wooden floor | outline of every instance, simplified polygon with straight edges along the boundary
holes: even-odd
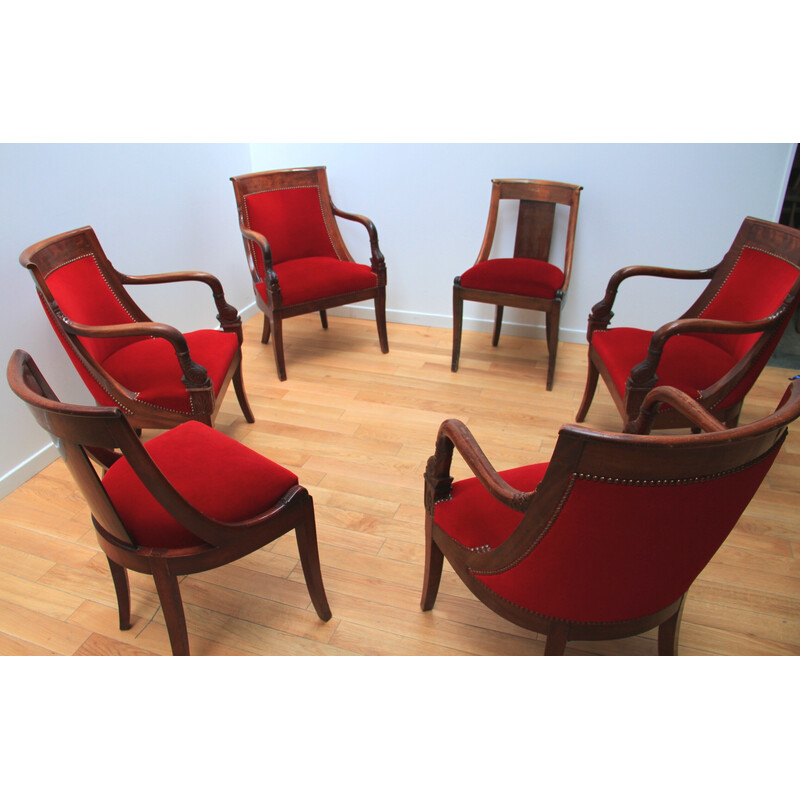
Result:
[[[390,354],[380,354],[374,322],[331,316],[329,330],[322,330],[316,315],[285,322],[287,382],[277,381],[271,347],[260,345],[260,316],[245,324],[244,380],[257,423],[245,424],[231,389],[224,401],[216,427],[296,472],[315,499],[322,571],[334,618],[323,624],[310,606],[292,534],[233,565],[181,580],[192,653],[201,655],[540,655],[545,647],[541,638],[503,621],[474,600],[447,565],[434,611],[419,610],[424,551],[422,474],[441,420],[453,416],[466,422],[498,470],[549,459],[559,425],[573,420],[585,385],[586,345],[561,343],[553,392],[545,392],[545,341],[503,336],[499,348],[491,348],[490,334],[465,332],[459,373],[450,373],[451,330],[394,324],[389,326]],[[171,652],[152,578],[131,573],[133,629],[119,632],[114,593],[105,558],[98,549],[85,504],[59,460],[0,502],[0,655],[147,655]],[[728,540],[688,593],[681,636],[680,655],[799,655],[800,644],[800,422],[760,490]],[[742,421],[771,412],[794,370],[769,367],[746,401]],[[653,632],[630,639],[604,643],[571,643],[567,655],[655,655],[656,639]],[[585,423],[591,427],[619,431],[619,419],[602,384]],[[462,464],[455,458],[454,477],[466,477]]]

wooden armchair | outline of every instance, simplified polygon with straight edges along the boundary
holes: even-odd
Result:
[[[504,306],[545,311],[548,354],[547,391],[552,389],[558,344],[560,312],[570,282],[579,202],[582,186],[539,180],[515,180],[493,179],[489,215],[481,249],[474,265],[453,282],[453,346],[451,370],[456,373],[459,365],[462,330],[463,304],[465,300],[497,305],[492,345],[498,346]],[[519,201],[515,246],[512,258],[491,257],[501,200]],[[564,241],[563,269],[550,262],[556,207],[559,203],[569,209]]]
[[[16,350],[8,363],[7,378],[13,392],[25,402],[39,425],[49,433],[89,506],[99,545],[107,557],[117,596],[121,631],[131,628],[131,602],[127,569],[152,575],[163,610],[172,650],[175,655],[189,655],[189,643],[178,577],[205,571],[237,560],[294,529],[305,579],[314,609],[324,622],[331,617],[319,567],[313,500],[294,474],[208,426],[192,420],[170,429],[143,444],[120,409],[61,404],[27,353]]]
[[[729,426],[736,426],[744,399],[775,349],[800,300],[800,230],[748,217],[743,223],[729,251],[717,266],[702,270],[683,270],[646,266],[634,266],[621,269],[610,278],[604,299],[593,307],[588,321],[589,363],[585,393],[575,421],[584,421],[596,389],[598,375],[602,376],[626,426],[636,418],[645,397],[654,386],[676,386]],[[621,283],[634,276],[707,281],[703,292],[683,316],[652,331],[625,327],[614,329],[608,327],[613,316],[612,307]],[[661,407],[654,423],[655,428],[678,428],[688,426],[680,412],[666,404]]]
[[[205,272],[183,272],[136,276],[118,273],[104,254],[93,228],[85,227],[45,239],[25,249],[19,262],[29,270],[48,318],[78,372],[98,405],[121,407],[135,428],[169,428],[191,419],[212,425],[222,396],[232,379],[240,407],[248,423],[255,421],[245,394],[241,362],[242,324],[236,309],[227,303],[219,279]],[[132,285],[162,284],[177,281],[200,281],[211,288],[222,330],[202,330],[183,334],[171,326],[151,321],[132,299],[124,287]]]
[[[445,557],[463,582],[482,603],[515,625],[547,635],[545,655],[563,654],[567,641],[615,639],[636,635],[658,626],[658,654],[676,654],[683,601],[693,582],[729,534],[764,479],[785,438],[788,425],[800,415],[800,381],[795,379],[772,416],[729,430],[697,402],[672,387],[658,387],[648,394],[633,434],[602,433],[577,426],[562,427],[550,462],[496,472],[465,425],[449,419],[440,426],[434,455],[429,459],[425,475],[426,557],[421,607],[425,612],[434,606]],[[647,436],[659,405],[666,403],[704,432],[698,434]],[[454,482],[449,473],[455,447],[474,476]]]
[[[232,177],[238,211],[240,228],[258,306],[264,315],[262,342],[267,345],[272,334],[275,359],[279,380],[286,380],[282,321],[289,317],[319,311],[323,328],[327,328],[327,309],[367,300],[374,302],[380,347],[383,353],[389,353],[385,311],[386,269],[375,226],[367,217],[342,211],[335,207],[330,197],[325,166],[271,171]],[[364,226],[369,237],[371,252],[370,266],[355,263],[344,243],[336,221],[337,217],[357,222]]]

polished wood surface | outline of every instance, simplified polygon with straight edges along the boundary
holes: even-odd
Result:
[[[465,353],[458,374],[450,372],[451,330],[391,324],[392,353],[382,357],[374,349],[374,321],[337,317],[336,337],[320,334],[317,320],[308,315],[287,321],[293,372],[290,383],[278,383],[271,353],[260,344],[260,319],[245,322],[243,353],[255,423],[246,424],[233,396],[225,397],[215,427],[293,470],[314,498],[322,574],[333,617],[323,624],[310,603],[295,543],[287,536],[231,565],[180,580],[194,655],[542,655],[544,637],[518,628],[481,606],[446,564],[434,610],[419,611],[424,559],[423,473],[441,422],[450,416],[466,422],[498,470],[550,458],[559,426],[572,421],[584,388],[587,345],[561,342],[558,373],[551,393],[543,388],[548,363],[546,342],[509,336],[500,350],[479,333],[465,332]],[[0,502],[0,654],[125,655],[170,654],[169,639],[151,576],[131,573],[131,630],[119,631],[115,592],[83,498],[61,462],[55,462]],[[688,592],[681,626],[680,655],[800,655],[800,427],[796,422],[775,465],[734,531]],[[744,402],[742,422],[771,413],[793,370],[768,367]],[[566,655],[657,655],[658,636],[654,630],[625,640],[568,643]],[[608,393],[600,386],[585,425],[617,432],[620,417]]]

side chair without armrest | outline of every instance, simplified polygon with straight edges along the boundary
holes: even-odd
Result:
[[[327,328],[327,309],[367,300],[373,300],[381,352],[389,353],[385,311],[386,273],[385,259],[380,250],[375,225],[367,217],[338,210],[331,201],[325,166],[271,171],[232,177],[244,247],[258,306],[264,315],[262,343],[267,344],[272,333],[274,353],[279,380],[286,380],[282,321],[286,318],[319,311],[323,328]],[[371,251],[370,266],[355,263],[345,245],[336,221],[336,217],[360,223],[367,230]]]
[[[162,607],[173,655],[189,655],[189,641],[177,577],[209,570],[237,560],[295,529],[301,563],[312,604],[323,622],[331,617],[321,576],[312,498],[293,473],[208,426],[193,419],[164,432],[143,444],[123,412],[119,409],[61,404],[28,354],[17,349],[9,361],[6,378],[15,394],[26,403],[39,425],[49,433],[89,506],[100,547],[107,557],[118,601],[120,630],[131,628],[131,601],[127,569],[152,575]]]
[[[194,271],[135,276],[119,273],[104,254],[94,230],[88,226],[45,239],[27,248],[20,256],[20,263],[30,271],[49,321],[95,401],[102,406],[117,406],[124,411],[135,428],[169,428],[191,419],[212,425],[224,393],[231,380],[246,421],[255,421],[245,394],[242,372],[242,323],[236,309],[227,303],[220,281],[211,274]],[[132,299],[125,287],[181,281],[199,281],[211,288],[222,330],[201,330],[184,334],[171,326],[151,321]]]
[[[744,220],[729,251],[717,266],[701,270],[685,270],[646,266],[630,266],[617,271],[609,281],[604,299],[593,307],[588,322],[589,359],[587,383],[576,421],[583,422],[593,399],[599,374],[605,382],[626,427],[635,420],[645,397],[654,386],[672,385],[690,396],[728,426],[736,426],[744,399],[767,363],[800,301],[800,230],[749,217]],[[628,327],[609,328],[614,300],[623,281],[636,276],[708,281],[699,297],[681,318],[663,325],[654,331]],[[683,428],[688,424],[679,411],[664,403],[654,422],[654,428]]]
[[[560,312],[570,282],[579,200],[582,186],[539,180],[517,180],[493,179],[489,215],[481,249],[474,265],[453,282],[453,346],[451,370],[457,372],[459,364],[462,330],[463,304],[465,300],[497,305],[492,345],[498,346],[504,306],[545,311],[548,354],[547,391],[552,389],[558,344]],[[515,245],[513,258],[491,257],[501,200],[519,200]],[[563,270],[550,262],[556,206],[560,204],[570,208],[565,235]]]
[[[550,462],[496,472],[466,426],[454,419],[443,422],[425,474],[426,560],[421,607],[425,612],[434,606],[445,557],[463,582],[484,605],[518,626],[546,635],[545,655],[563,654],[567,641],[616,639],[637,635],[658,626],[658,653],[676,655],[683,601],[692,584],[732,530],[770,468],[786,436],[788,425],[800,415],[800,380],[794,379],[775,412],[764,419],[730,430],[693,399],[672,387],[656,387],[647,397],[633,434],[602,433],[577,426],[562,426]],[[696,434],[646,436],[661,403],[668,403],[704,432]],[[454,482],[449,473],[455,447],[475,476]]]

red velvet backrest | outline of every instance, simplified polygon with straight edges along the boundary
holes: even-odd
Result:
[[[319,186],[313,185],[269,190],[246,195],[244,199],[245,226],[265,236],[269,243],[274,265],[289,260],[318,256],[337,258],[337,254],[324,220]],[[264,276],[260,248],[252,247],[257,270]]]
[[[48,288],[62,311],[69,320],[86,325],[107,325],[131,323],[134,319],[108,284],[93,254],[88,254],[69,261],[49,272],[45,280]],[[89,353],[100,363],[121,347],[138,341],[140,337],[100,338],[81,337],[81,341]]]
[[[736,321],[751,321],[767,317],[776,312],[800,276],[798,266],[770,253],[751,247],[743,247],[734,267],[723,284],[707,305],[698,315],[702,318]],[[751,349],[761,334],[755,333],[744,335],[694,334],[713,342],[739,360]],[[775,336],[775,345],[779,337]]]
[[[617,437],[609,443],[609,436],[567,426],[561,430],[555,452],[537,493],[552,498],[541,512],[534,504],[518,530],[529,526],[531,543],[512,568],[496,574],[476,574],[488,587],[517,603],[549,616],[583,622],[611,622],[643,617],[666,607],[685,593],[729,534],[761,484],[785,438],[785,418],[757,436],[750,434],[751,425],[729,432],[680,437]],[[798,405],[796,395],[787,414],[797,417]]]

